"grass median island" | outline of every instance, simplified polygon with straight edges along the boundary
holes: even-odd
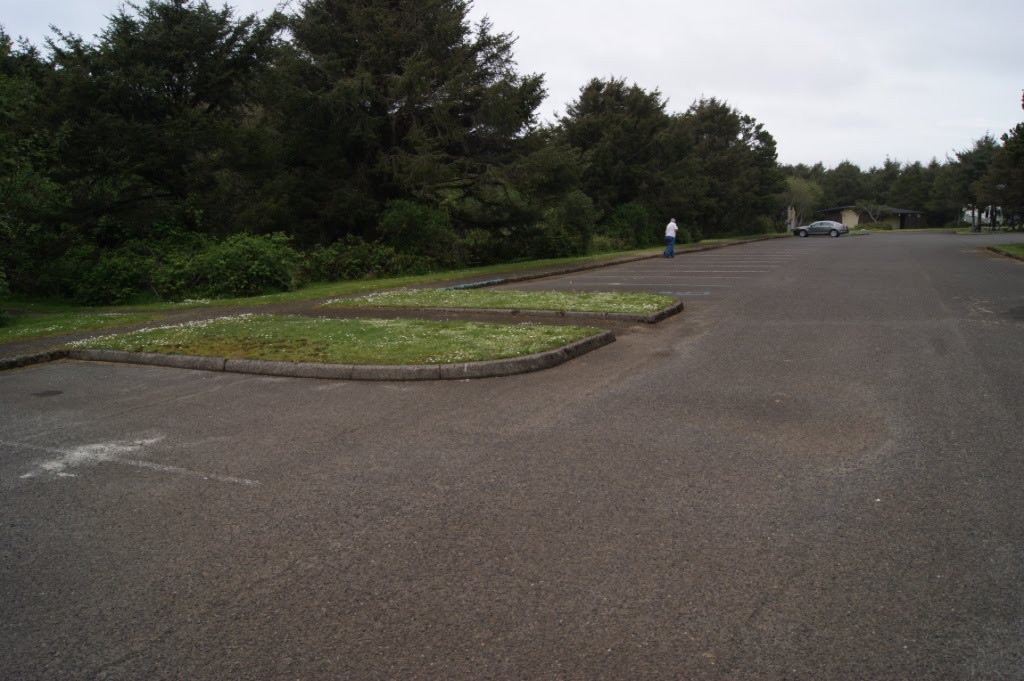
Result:
[[[515,310],[543,310],[588,313],[613,313],[650,314],[673,305],[676,301],[673,297],[661,294],[624,292],[502,291],[487,289],[397,289],[353,298],[330,300],[324,306],[352,307],[363,308],[372,307],[443,308]]]
[[[169,354],[335,364],[403,365],[408,364],[447,364],[517,357],[553,349],[598,333],[598,329],[573,326],[507,325],[466,322],[443,322],[419,320],[333,319],[291,316],[242,315],[154,328],[75,342],[74,347]]]
[[[1002,254],[1022,260],[1024,260],[1024,244],[1016,243],[1014,244],[1003,244],[992,246],[991,250],[995,251]]]

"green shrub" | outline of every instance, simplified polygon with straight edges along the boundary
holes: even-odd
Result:
[[[431,271],[434,265],[432,259],[407,253],[398,253],[393,247],[379,243],[370,243],[357,236],[348,235],[327,247],[318,246],[306,254],[304,265],[307,280],[333,281],[425,273]]]
[[[295,289],[300,283],[300,255],[290,245],[290,238],[281,233],[260,236],[240,233],[228,237],[220,242],[210,244],[187,263],[178,263],[185,266],[183,272],[188,283],[185,292],[206,297],[247,296]]]
[[[379,223],[379,230],[386,244],[390,245],[399,253],[425,256],[445,267],[464,265],[466,258],[458,247],[458,238],[451,226],[447,214],[442,210],[407,200],[393,200],[387,203]]]
[[[156,268],[154,260],[135,242],[116,249],[103,249],[90,245],[77,246],[68,250],[61,259],[48,268],[47,277],[53,281],[61,295],[83,305],[98,305],[127,303],[148,289],[152,274]]]
[[[514,250],[510,245],[509,235],[500,230],[471,229],[467,231],[465,235],[460,238],[458,246],[460,251],[464,256],[466,265],[488,265],[510,260],[514,258]]]
[[[623,243],[617,239],[603,234],[597,234],[592,237],[591,243],[590,252],[597,254],[614,252],[627,249],[628,247],[623,245]]]
[[[153,270],[150,258],[141,258],[129,251],[120,249],[101,252],[99,259],[92,267],[83,272],[76,286],[75,301],[89,305],[116,304],[127,303],[144,291],[149,277],[148,273]]]
[[[548,210],[539,226],[540,231],[538,237],[534,242],[532,257],[553,258],[583,255],[588,251],[593,233],[593,226],[597,216],[597,211],[591,199],[583,191],[576,190],[568,194],[554,207]]]
[[[717,234],[717,237],[722,238],[745,237],[773,233],[777,231],[775,222],[767,216],[758,216],[751,221],[743,223],[734,229],[726,232]]]
[[[9,297],[10,293],[5,273],[1,268],[0,271],[0,303],[2,303]],[[5,309],[0,308],[0,326],[4,326],[8,324],[10,320],[9,315]]]
[[[612,244],[617,245],[611,250],[620,250],[653,245],[659,242],[663,233],[652,219],[646,207],[635,203],[628,203],[616,207],[600,224],[597,229],[597,234],[609,238]]]
[[[289,244],[289,238],[281,234],[263,236],[236,234],[220,242],[194,235],[181,235],[163,242],[130,241],[117,248],[102,249],[91,245],[70,248],[47,275],[58,282],[61,294],[79,303],[90,305],[127,303],[146,295],[174,301],[189,297],[245,296],[294,289],[300,282],[300,256]]]
[[[764,215],[760,215],[753,221],[751,235],[770,234],[778,231],[776,224],[770,217]]]
[[[558,258],[575,256],[584,253],[589,244],[582,244],[570,234],[569,230],[559,222],[555,221],[545,221],[538,225],[539,232],[535,241],[532,256],[536,258]]]

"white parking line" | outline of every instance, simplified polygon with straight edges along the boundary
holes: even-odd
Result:
[[[680,278],[662,273],[657,275],[645,276],[639,276],[627,277],[611,275],[588,275],[579,277],[579,280],[608,279],[613,279],[619,281],[632,280],[636,281],[659,280],[669,280],[674,281]],[[701,277],[701,279],[744,279],[748,277],[719,276],[713,276],[709,277]]]
[[[733,284],[718,284],[696,283],[688,284],[684,282],[676,281],[664,281],[660,282],[653,282],[649,284],[627,284],[615,282],[600,283],[594,282],[569,282],[570,285],[577,288],[597,288],[629,286],[634,286],[641,287],[658,285],[663,286],[669,285],[679,287],[688,288],[732,288]]]
[[[678,278],[671,278],[659,277],[645,280],[632,280],[628,281],[620,280],[614,280],[619,285],[655,285],[660,284],[673,285],[691,278],[682,277]],[[697,281],[714,280],[736,280],[747,279],[747,277],[726,277],[708,276],[692,278]],[[582,283],[605,284],[603,281],[593,281],[589,278],[586,279],[570,280],[569,283],[579,282]]]
[[[692,259],[704,258],[713,259],[725,259],[741,261],[748,260],[763,260],[769,262],[775,262],[793,260],[797,258],[794,256],[772,256],[768,255],[748,256],[702,254],[698,255],[686,256]]]

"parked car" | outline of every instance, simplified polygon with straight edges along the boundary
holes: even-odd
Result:
[[[812,222],[808,225],[797,227],[792,230],[794,235],[802,237],[813,235],[827,235],[836,237],[849,232],[847,226],[839,222],[826,220]]]

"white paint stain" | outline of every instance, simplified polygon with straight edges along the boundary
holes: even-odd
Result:
[[[85,445],[69,449],[53,449],[45,448],[44,451],[60,455],[56,458],[39,462],[34,469],[20,476],[25,479],[47,476],[59,478],[77,477],[76,469],[94,466],[105,463],[124,465],[154,471],[248,486],[260,486],[258,481],[195,471],[183,468],[154,463],[136,458],[128,458],[163,440],[161,437],[121,442],[110,442]]]
[[[63,454],[58,458],[39,463],[36,469],[20,477],[29,478],[44,474],[48,474],[58,477],[75,477],[71,470],[86,466],[91,466],[104,462],[117,461],[120,456],[136,452],[143,448],[159,442],[162,438],[149,439],[126,442],[111,442],[85,445],[68,450],[50,450]]]

